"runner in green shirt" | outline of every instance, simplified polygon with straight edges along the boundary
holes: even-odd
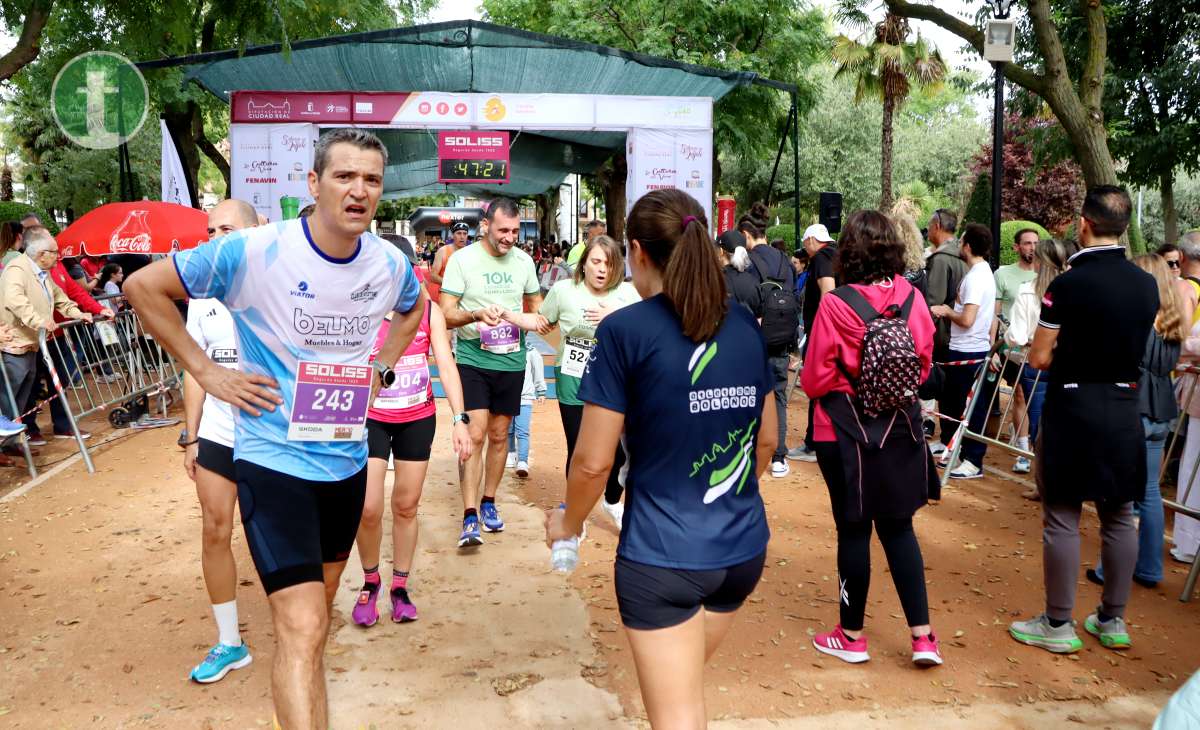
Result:
[[[1034,280],[1037,275],[1034,265],[1035,250],[1039,239],[1038,232],[1030,228],[1023,228],[1015,233],[1013,246],[1018,256],[1017,263],[999,267],[994,274],[996,285],[996,312],[999,316],[993,320],[993,342],[1000,338],[999,323],[1002,318],[1006,327],[1010,321],[1011,311],[1021,285]],[[1019,379],[1023,360],[1017,361],[1010,356],[1000,376],[1014,390],[1013,414],[1024,414],[1027,408],[1023,387],[1014,387]],[[1029,419],[1013,417],[1017,425],[1016,442],[1017,447],[1029,451]],[[1031,472],[1031,461],[1023,456],[1017,456],[1012,471],[1024,474]],[[1007,346],[1002,351],[1007,352]]]
[[[557,396],[568,447],[567,466],[568,473],[582,418],[583,404],[576,396],[594,344],[596,328],[607,315],[626,305],[640,301],[640,296],[632,285],[623,281],[624,261],[621,246],[607,235],[597,235],[590,240],[572,279],[560,281],[552,287],[539,311],[551,325],[559,325],[561,337],[555,369]],[[620,529],[623,513],[621,468],[625,461],[623,449],[619,447],[607,484],[603,508]]]
[[[589,221],[585,228],[585,240],[573,246],[568,253],[566,263],[569,269],[574,272],[578,266],[584,252],[588,247],[593,238],[597,236],[606,234],[606,225],[604,221],[594,219]]]
[[[449,328],[458,328],[456,358],[463,389],[467,421],[474,444],[472,455],[460,472],[465,517],[458,545],[462,548],[481,546],[480,521],[487,532],[499,532],[505,528],[495,504],[495,496],[505,468],[510,422],[519,412],[525,372],[525,331],[548,332],[549,326],[543,316],[522,311],[536,312],[542,301],[539,284],[531,257],[516,247],[520,225],[519,208],[508,198],[496,198],[489,204],[484,221],[487,230],[477,244],[456,252],[449,262],[443,280],[439,303]],[[476,503],[482,475],[484,496]],[[482,456],[485,435],[487,439],[487,459]]]

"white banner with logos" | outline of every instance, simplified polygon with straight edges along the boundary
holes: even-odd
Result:
[[[284,196],[297,197],[300,209],[313,202],[308,190],[307,173],[312,167],[314,149],[318,133],[317,125],[302,123],[272,124],[230,124],[232,197],[248,202],[261,214],[273,222],[282,220],[280,198]]]
[[[680,189],[692,196],[701,204],[711,229],[714,223],[712,215],[713,196],[712,189],[713,151],[711,130],[683,131],[670,131],[647,129],[631,129],[627,137],[627,211],[643,195],[655,189]]]
[[[185,171],[174,143],[165,121],[160,118],[161,140],[161,200],[191,207],[192,203]]]

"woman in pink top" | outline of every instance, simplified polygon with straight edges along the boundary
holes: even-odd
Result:
[[[819,651],[855,664],[869,659],[863,628],[870,573],[870,540],[873,526],[878,533],[910,629],[914,664],[926,666],[942,664],[937,642],[930,627],[922,554],[912,526],[912,514],[927,502],[930,484],[937,479],[924,439],[915,386],[929,377],[935,329],[924,298],[904,277],[904,246],[892,221],[878,211],[857,211],[850,216],[838,242],[836,266],[843,286],[822,298],[811,329],[801,381],[804,390],[815,402],[813,435],[818,464],[829,490],[838,543],[840,623],[830,632],[814,636],[814,645]],[[866,323],[878,317],[906,319],[907,331],[893,327],[885,347],[871,348],[879,357],[872,361],[872,386],[860,392]],[[893,395],[889,402],[878,398],[879,393]]]
[[[394,480],[391,504],[393,519],[393,566],[391,590],[392,620],[399,623],[417,620],[417,610],[408,596],[407,583],[418,535],[417,512],[436,428],[436,410],[427,356],[432,351],[447,398],[454,414],[465,411],[460,379],[452,354],[442,311],[427,300],[425,316],[412,342],[393,368],[396,377],[392,386],[377,392],[367,417],[368,471],[365,501],[356,540],[364,573],[364,583],[352,612],[353,622],[367,628],[378,621],[377,599],[381,586],[379,570],[385,478],[390,454],[394,459]],[[461,463],[470,457],[472,444],[466,422],[457,422],[453,431],[453,448]],[[385,319],[377,335],[371,358],[375,357],[388,333],[391,321]]]

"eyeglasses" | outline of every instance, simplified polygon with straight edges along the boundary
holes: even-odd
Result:
[[[1168,268],[1176,269],[1180,268],[1180,262],[1177,260],[1170,260],[1166,261]]]

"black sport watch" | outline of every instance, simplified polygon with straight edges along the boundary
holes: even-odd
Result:
[[[456,425],[461,422],[469,426],[471,418],[467,412],[463,412],[456,415],[452,418],[452,425]]]
[[[381,384],[383,388],[390,388],[395,383],[396,375],[392,368],[385,365],[377,359],[372,361],[372,365],[380,377]]]

